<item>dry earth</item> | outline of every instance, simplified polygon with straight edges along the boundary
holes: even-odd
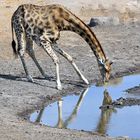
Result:
[[[25,80],[23,81],[17,81],[16,78],[25,76],[20,60],[16,59],[12,56],[11,41],[10,19],[13,12],[19,4],[23,3],[32,2],[28,0],[23,1],[19,0],[11,1],[13,0],[1,0],[0,3],[0,51],[1,52],[0,57],[0,105],[0,140],[27,140],[31,139],[38,140],[53,140],[58,139],[73,140],[78,139],[82,140],[99,139],[112,139],[114,138],[105,137],[92,133],[73,130],[52,128],[33,124],[27,121],[24,117],[24,115],[29,113],[45,104],[47,105],[51,102],[48,97],[52,97],[54,101],[58,97],[76,90],[80,90],[82,84],[78,77],[69,63],[60,56],[60,74],[64,89],[58,92],[55,88],[55,83],[54,78],[50,81],[43,79],[34,64],[28,56],[26,58],[31,73],[35,79],[35,83],[30,83]],[[133,73],[140,72],[140,28],[138,12],[139,3],[133,3],[129,0],[125,0],[121,3],[117,5],[113,0],[108,1],[108,5],[103,5],[103,1],[95,1],[95,3],[91,0],[86,1],[86,5],[84,0],[72,1],[64,0],[66,1],[52,0],[47,1],[39,0],[33,3],[42,5],[48,3],[60,3],[65,5],[79,16],[86,22],[94,15],[98,16],[105,15],[110,16],[109,14],[112,9],[113,3],[116,7],[116,12],[111,12],[120,18],[120,25],[116,26],[109,26],[96,27],[93,29],[97,37],[100,41],[107,56],[114,62],[112,68],[112,78],[118,77]],[[88,45],[76,34],[67,32],[63,32],[59,41],[59,45],[65,50],[71,54],[79,67],[90,82],[92,83],[100,79],[100,75],[98,69],[96,60]],[[36,46],[35,49],[38,60],[49,76],[54,76],[55,71],[54,66],[51,60],[42,50],[42,49]],[[128,8],[130,6],[129,2],[131,2],[131,8]],[[129,12],[125,11],[126,7]],[[126,14],[126,18],[122,17]],[[137,22],[133,21],[137,18]]]

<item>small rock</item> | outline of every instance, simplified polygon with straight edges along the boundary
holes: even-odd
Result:
[[[117,17],[93,17],[95,18],[91,18],[89,25],[91,27],[97,26],[98,25],[119,25],[120,23],[119,18]]]

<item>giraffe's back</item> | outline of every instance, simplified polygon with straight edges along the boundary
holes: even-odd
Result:
[[[37,36],[39,37],[44,33],[48,35],[52,35],[56,40],[59,36],[59,32],[62,30],[64,30],[68,24],[68,23],[69,22],[64,20],[64,16],[66,17],[70,16],[69,15],[67,11],[63,6],[59,5],[51,5],[41,6],[29,4],[23,4],[25,5],[20,5],[17,9],[13,15],[12,20],[14,27],[14,28],[18,28],[19,26],[17,25],[22,24],[26,32],[32,36]]]

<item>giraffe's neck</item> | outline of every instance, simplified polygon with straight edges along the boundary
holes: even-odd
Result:
[[[94,53],[97,59],[98,63],[101,61],[105,61],[106,59],[105,53],[104,52],[102,48],[100,43],[91,29],[81,20],[77,17],[71,13],[73,15],[68,16],[70,17],[65,17],[65,20],[68,21],[63,23],[67,23],[66,24],[63,29],[64,30],[70,30],[78,34],[87,42]]]

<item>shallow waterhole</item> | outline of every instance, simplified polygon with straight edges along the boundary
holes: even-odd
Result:
[[[136,96],[125,92],[126,89],[131,88],[140,84],[140,75],[132,75],[130,76],[125,76],[122,78],[118,78],[114,80],[110,81],[110,83],[106,86],[94,86],[94,85],[90,87],[85,90],[81,91],[80,95],[71,95],[64,97],[60,100],[53,103],[40,110],[35,111],[35,112],[30,115],[30,121],[33,122],[37,122],[48,126],[62,128],[67,128],[80,130],[91,131],[95,132],[94,131],[111,136],[127,136],[131,138],[140,138],[140,105],[130,106],[119,108],[111,109],[104,111],[98,108],[102,105],[104,94],[103,94],[105,89],[108,91],[113,100],[115,100],[121,97],[128,98],[126,97],[140,98],[140,94]]]

